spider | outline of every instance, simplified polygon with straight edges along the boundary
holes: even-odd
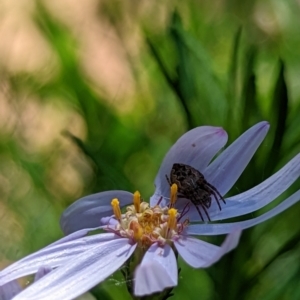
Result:
[[[170,186],[175,183],[178,187],[178,192],[185,198],[189,199],[195,206],[203,222],[204,220],[202,214],[199,208],[199,204],[204,211],[209,221],[211,221],[207,210],[211,205],[211,195],[213,195],[217,202],[219,208],[221,211],[220,199],[226,204],[225,200],[214,186],[209,183],[205,180],[204,175],[194,168],[188,165],[176,163],[174,163],[170,173],[170,179],[166,174],[166,178]]]

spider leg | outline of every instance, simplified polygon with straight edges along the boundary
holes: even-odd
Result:
[[[204,222],[204,220],[200,210],[198,206],[197,205],[193,203],[195,206],[202,221]],[[203,208],[206,215],[208,219],[209,222],[210,220],[210,218],[205,208],[201,205],[202,209]]]
[[[168,176],[167,177],[167,173],[165,176],[170,186],[172,186],[172,184]]]
[[[190,211],[190,206],[191,202],[190,204],[189,200],[185,206],[182,211],[182,215],[186,215],[184,214],[188,213],[189,209]]]
[[[208,219],[208,221],[212,221],[211,220],[205,206],[201,204],[200,204],[204,211]],[[197,206],[196,206],[199,213],[200,209],[199,211]],[[203,218],[202,220],[204,221]]]
[[[161,201],[162,201],[163,197],[161,196],[158,201],[156,205],[160,205]]]
[[[214,186],[207,182],[206,181],[206,185],[217,194],[224,203],[225,205],[226,203],[226,201],[225,200],[219,192]]]
[[[221,212],[222,209],[218,198],[214,190],[210,190],[211,194],[213,195],[217,202],[218,206]]]
[[[190,209],[190,205],[191,203],[189,200],[184,207],[181,213],[180,214],[180,218],[179,216],[178,222],[180,221],[182,217],[188,213]]]

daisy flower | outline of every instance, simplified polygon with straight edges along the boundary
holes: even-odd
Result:
[[[249,220],[231,223],[213,224],[201,220],[198,210],[202,211],[202,218],[207,217],[212,221],[230,218],[250,213],[268,204],[279,196],[300,176],[300,154],[295,157],[279,171],[257,186],[245,192],[221,201],[209,190],[210,200],[203,205],[186,198],[176,184],[170,185],[167,179],[175,163],[189,166],[202,173],[207,183],[211,186],[223,197],[235,183],[265,137],[269,127],[268,122],[261,122],[252,127],[213,160],[227,141],[227,133],[221,128],[206,126],[198,127],[184,134],[173,146],[165,157],[155,180],[155,192],[149,203],[143,202],[138,192],[133,194],[125,191],[110,191],[87,196],[73,203],[62,215],[61,226],[66,236],[54,243],[18,261],[0,272],[0,286],[20,277],[36,273],[39,267],[46,264],[51,267],[52,271],[17,295],[14,299],[72,299],[87,291],[122,267],[129,292],[137,296],[147,295],[165,290],[160,296],[166,296],[178,282],[177,253],[181,256],[186,263],[195,268],[205,268],[217,261],[225,254],[237,246],[241,230],[258,224],[276,215],[300,200],[300,191],[298,191],[265,214]],[[218,235],[228,234],[221,246],[215,246],[192,236],[200,235]],[[86,236],[88,233],[100,228],[108,232]],[[122,206],[126,206],[126,213],[121,212]]]

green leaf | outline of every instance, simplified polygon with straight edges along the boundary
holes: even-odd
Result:
[[[236,123],[239,118],[240,109],[239,105],[240,105],[239,99],[240,99],[238,92],[238,60],[242,30],[242,27],[239,27],[234,37],[232,45],[232,51],[229,69],[228,74],[228,83],[227,98],[229,106],[228,111],[226,124],[228,129],[229,130],[237,135],[238,134],[237,129]]]
[[[189,113],[192,117],[192,123],[194,126],[204,124],[217,124],[219,125],[223,123],[227,114],[227,101],[223,90],[212,69],[211,61],[206,51],[199,40],[190,35],[187,31],[183,29],[179,16],[175,13],[173,17],[173,21],[170,29],[172,39],[173,39],[178,56],[178,64],[177,68],[178,72],[178,83],[182,96],[182,100],[189,111]]]
[[[272,111],[274,116],[273,120],[273,124],[275,124],[275,129],[273,141],[270,152],[268,155],[268,163],[266,169],[266,174],[272,174],[276,163],[279,159],[282,146],[283,139],[285,134],[286,124],[288,113],[288,92],[285,77],[284,75],[285,69],[284,61],[280,60],[279,65],[280,65],[278,77],[276,81],[275,86],[272,103]]]
[[[256,119],[259,119],[259,108],[256,102],[257,93],[256,88],[256,76],[254,72],[256,56],[257,52],[256,48],[252,45],[247,51],[245,58],[244,73],[243,85],[242,92],[242,103],[241,122],[241,126],[243,131],[247,130],[251,125],[256,122]]]
[[[239,27],[234,37],[233,42],[232,51],[229,70],[228,75],[228,90],[229,102],[231,105],[235,105],[234,100],[238,98],[237,90],[238,60],[238,56],[242,31],[242,27]],[[233,107],[230,109],[233,110]]]

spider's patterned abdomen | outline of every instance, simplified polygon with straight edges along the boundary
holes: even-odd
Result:
[[[166,177],[171,187],[173,183],[177,184],[179,194],[185,198],[189,199],[196,207],[202,220],[204,220],[200,211],[198,205],[200,205],[204,211],[209,221],[210,219],[207,210],[211,205],[211,194],[216,200],[220,210],[221,210],[220,203],[218,197],[225,203],[226,203],[224,199],[220,194],[217,189],[205,180],[204,175],[194,168],[188,165],[176,163],[174,163],[170,173],[170,180],[166,174]]]

